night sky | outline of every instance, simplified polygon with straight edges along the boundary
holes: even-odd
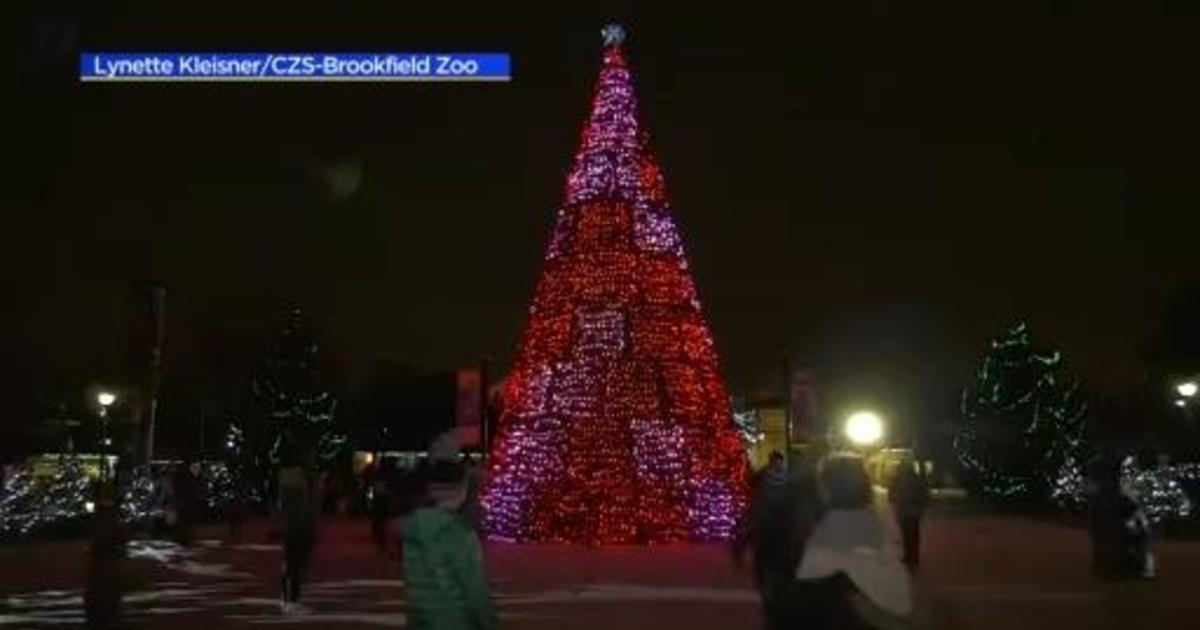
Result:
[[[987,339],[1016,317],[1027,317],[1036,338],[1065,349],[1070,367],[1094,389],[1121,388],[1142,379],[1140,353],[1167,295],[1197,280],[1198,117],[1196,21],[1185,16],[1065,11],[982,13],[970,2],[911,12],[901,3],[828,2],[784,14],[732,7],[705,17],[607,7],[556,15],[543,9],[347,15],[250,15],[214,11],[174,16],[135,13],[28,19],[18,27],[8,115],[9,182],[1,264],[10,296],[7,395],[29,398],[69,374],[109,369],[127,350],[133,283],[158,280],[168,286],[169,369],[178,375],[230,369],[252,359],[293,300],[305,305],[348,383],[365,364],[383,358],[438,370],[493,356],[502,366],[514,351],[600,63],[600,26],[613,18],[625,24],[641,104],[732,391],[757,391],[775,385],[783,352],[818,366],[828,408],[870,402],[911,423],[949,414]],[[74,74],[79,50],[223,50],[501,51],[513,54],[515,78],[509,84],[78,85]]]

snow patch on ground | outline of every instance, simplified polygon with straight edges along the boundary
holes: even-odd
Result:
[[[73,593],[64,591],[51,591],[52,595],[45,595],[46,592],[10,596],[5,599],[5,608],[16,610],[68,607],[81,607],[83,603],[83,596],[77,591]]]
[[[372,588],[402,588],[404,584],[403,580],[356,579],[351,579],[347,580],[342,580],[315,582],[304,586],[304,591],[333,591],[349,589]]]
[[[232,548],[236,550],[248,551],[278,552],[282,550],[282,546],[278,544],[247,543],[233,546]]]
[[[386,627],[403,627],[407,625],[407,616],[400,613],[310,613],[299,615],[231,615],[226,618],[254,624],[276,625],[295,624],[315,625],[322,624],[347,623],[358,623]]]
[[[1081,590],[1052,590],[1030,585],[979,584],[977,585],[951,585],[943,586],[938,589],[942,596],[957,601],[983,602],[1062,603],[1087,603],[1100,601],[1101,597],[1099,593]]]
[[[497,600],[510,604],[572,603],[595,602],[697,602],[720,603],[754,603],[758,601],[758,594],[752,590],[740,590],[709,588],[669,587],[633,584],[591,584],[578,589],[562,589],[497,596]]]
[[[0,614],[0,625],[16,625],[20,624],[20,627],[28,627],[24,624],[80,624],[85,623],[85,619],[82,615],[62,616],[46,616],[40,615],[34,616],[8,615]]]
[[[185,561],[177,564],[169,564],[168,567],[187,574],[204,577],[214,577],[232,579],[255,579],[254,575],[246,572],[233,570],[232,565],[226,564],[211,564],[192,561]]]

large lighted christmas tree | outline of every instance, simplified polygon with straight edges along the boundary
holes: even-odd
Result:
[[[519,352],[505,390],[505,406],[493,447],[489,480],[484,497],[487,530],[494,539],[530,541],[562,541],[592,544],[728,538],[746,503],[746,460],[719,371],[718,360],[667,200],[663,179],[641,127],[620,27],[604,29],[603,66],[548,249]]]
[[[992,341],[977,375],[976,383],[962,392],[962,423],[955,438],[955,446],[968,488],[977,494],[1001,500],[1038,503],[1072,492],[1082,484],[1082,466],[1085,460],[1085,418],[1087,406],[1079,386],[1064,375],[1062,354],[1057,351],[1039,352],[1033,345],[1026,324],[1018,322]]]

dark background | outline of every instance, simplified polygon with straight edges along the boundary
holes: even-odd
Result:
[[[8,116],[9,184],[0,263],[7,295],[2,390],[13,422],[31,417],[40,401],[109,377],[129,361],[137,282],[162,282],[168,287],[168,415],[195,415],[193,400],[235,397],[266,341],[282,324],[287,304],[302,303],[323,340],[334,379],[346,390],[369,389],[371,366],[383,361],[438,372],[492,356],[501,368],[512,357],[599,64],[601,25],[614,18],[626,25],[643,118],[652,135],[731,390],[754,393],[779,387],[782,355],[817,367],[825,413],[870,403],[909,426],[946,421],[990,336],[1022,316],[1040,341],[1059,347],[1094,395],[1144,395],[1156,371],[1146,348],[1163,346],[1164,305],[1197,281],[1197,143],[1196,20],[1166,5],[1122,9],[1005,6],[997,13],[969,3],[838,2],[784,10],[730,6],[708,15],[607,4],[592,9],[500,8],[339,14],[282,8],[257,15],[214,7],[173,15],[114,9],[83,16],[26,16],[14,23]],[[514,80],[508,84],[79,85],[76,64],[79,50],[225,50],[502,51],[514,55]],[[339,194],[325,180],[340,175],[349,183]]]

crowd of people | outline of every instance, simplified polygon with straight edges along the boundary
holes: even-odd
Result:
[[[834,453],[816,462],[797,461],[791,465],[776,452],[754,478],[752,500],[731,547],[739,567],[749,557],[767,628],[886,630],[910,627],[913,608],[912,576],[920,567],[922,519],[930,501],[930,485],[920,463],[907,458],[888,476],[887,506],[874,500],[875,487],[860,455]],[[479,530],[481,467],[458,456],[429,458],[410,470],[385,459],[362,470],[349,486],[320,471],[311,453],[289,443],[282,448],[270,506],[284,550],[279,598],[284,614],[304,614],[301,592],[322,515],[346,510],[368,516],[370,533],[383,557],[402,565],[411,606],[410,627],[487,630],[498,626],[485,574]],[[1154,559],[1150,549],[1150,523],[1131,490],[1123,485],[1119,461],[1096,460],[1089,475],[1090,527],[1094,573],[1108,579],[1154,576]],[[159,471],[153,511],[156,529],[186,545],[203,510],[202,471],[196,464]],[[233,538],[243,514],[236,499],[227,510]],[[100,614],[107,599],[94,597],[87,603]],[[108,573],[102,563],[95,563],[98,585]],[[98,536],[96,544],[106,548],[115,536]],[[97,510],[113,511],[111,499]]]
[[[477,465],[462,462],[456,457],[426,461],[412,470],[401,469],[388,459],[364,469],[354,485],[362,490],[355,495],[364,502],[355,508],[369,516],[370,532],[381,555],[402,564],[411,608],[409,625],[415,628],[488,630],[497,626],[484,570],[482,546],[478,535],[480,474]],[[275,507],[284,548],[281,584],[281,608],[286,615],[307,613],[301,601],[302,586],[316,536],[320,514],[331,509],[327,494],[328,480],[317,475],[315,465],[289,444],[282,453]]]
[[[738,564],[749,554],[767,629],[791,627],[853,629],[905,627],[913,607],[909,571],[916,568],[919,555],[919,520],[928,498],[928,483],[912,461],[901,467],[889,494],[897,519],[908,523],[904,536],[895,530],[894,520],[874,506],[873,486],[861,458],[850,455],[833,455],[817,465],[797,465],[790,472],[782,455],[774,453],[754,484],[754,499],[732,547]]]
[[[767,629],[801,627],[814,629],[887,630],[912,627],[913,600],[912,576],[920,567],[922,519],[930,501],[930,484],[919,462],[907,458],[895,468],[887,486],[887,506],[874,500],[875,489],[861,456],[835,453],[815,463],[789,465],[777,452],[753,480],[753,500],[733,542],[734,557],[739,566],[749,556]],[[476,465],[454,458],[432,458],[409,470],[385,459],[363,470],[355,482],[353,510],[368,516],[370,532],[382,556],[402,565],[412,608],[411,627],[489,629],[497,626],[485,574],[479,533],[481,469]],[[338,486],[316,472],[316,464],[290,448],[284,451],[278,475],[275,507],[284,548],[281,601],[285,614],[304,613],[299,594],[322,512],[338,511],[341,500],[329,501]],[[1153,558],[1149,551],[1149,524],[1132,494],[1122,486],[1118,466],[1098,467],[1091,476],[1091,527],[1095,573],[1106,578],[1152,576]]]
[[[779,628],[887,630],[910,627],[913,607],[912,578],[920,565],[921,521],[930,502],[930,484],[919,462],[905,458],[895,469],[886,487],[889,510],[873,501],[874,488],[861,456],[836,453],[815,464],[798,464],[790,472],[783,456],[775,452],[753,482],[753,502],[732,545],[736,563],[750,556],[767,629]],[[1092,542],[1092,569],[1099,578],[1114,580],[1154,577],[1155,566],[1150,546],[1151,525],[1135,494],[1122,477],[1120,461],[1098,456],[1089,474],[1089,530]]]

